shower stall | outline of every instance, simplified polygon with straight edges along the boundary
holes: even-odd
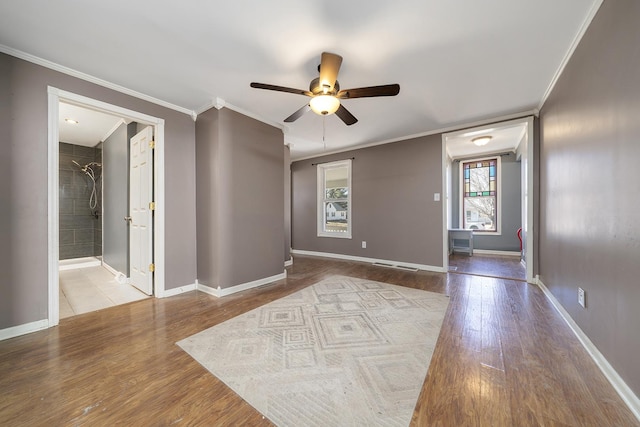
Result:
[[[99,260],[102,255],[102,149],[100,144],[95,147],[88,147],[60,142],[59,147],[59,238],[60,244],[59,251],[61,260],[81,259],[87,261],[88,257]]]

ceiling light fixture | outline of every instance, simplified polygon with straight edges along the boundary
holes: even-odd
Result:
[[[477,146],[483,146],[487,144],[492,138],[492,136],[486,135],[484,136],[482,136],[474,138],[471,141]]]
[[[332,114],[336,112],[340,106],[340,102],[338,98],[330,95],[319,95],[314,97],[310,100],[309,105],[313,111],[317,114],[322,115],[328,115]]]
[[[468,132],[463,134],[462,136],[465,137],[469,137],[478,135],[485,134],[492,132],[496,129],[492,128],[489,128],[491,129],[484,129],[473,131]]]
[[[67,118],[65,118],[65,121],[70,124],[74,124],[74,125],[79,123],[78,121],[73,119]]]

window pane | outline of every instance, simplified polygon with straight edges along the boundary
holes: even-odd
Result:
[[[351,206],[350,202],[351,198],[351,159],[333,162],[318,164],[317,173],[318,184],[317,225],[317,230],[318,236],[324,237],[351,238],[351,217],[350,212]]]
[[[470,192],[478,192],[489,191],[489,167],[478,167],[470,170]]]
[[[328,195],[329,191],[334,191],[340,193],[340,190],[346,191],[348,187],[348,169],[347,165],[342,167],[337,167],[326,169],[325,174],[325,189]],[[327,197],[330,198],[335,198],[333,197]],[[336,198],[342,198],[340,197],[335,197]]]
[[[345,202],[324,202],[324,223],[323,227],[325,232],[347,232],[348,212],[348,202],[344,201]]]
[[[347,199],[348,195],[348,188],[346,187],[336,187],[334,188],[326,188],[325,191],[325,198],[328,199]]]
[[[464,211],[465,213],[463,217],[465,220],[464,228],[468,229],[487,230],[496,231],[496,215],[495,211],[496,201],[495,197],[480,197],[464,198]]]

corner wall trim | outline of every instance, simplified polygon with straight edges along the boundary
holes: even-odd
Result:
[[[23,335],[45,329],[49,327],[49,323],[48,319],[45,319],[37,321],[28,323],[0,330],[0,341],[3,340]]]
[[[292,254],[338,259],[370,263],[376,263],[385,264],[398,267],[407,267],[427,271],[444,273],[447,271],[442,267],[434,266],[398,261],[378,259],[340,254],[321,252],[292,249]]]
[[[285,261],[284,265],[285,267],[292,266],[293,264],[293,257],[289,258],[291,259]]]
[[[231,294],[258,287],[280,280],[285,279],[287,276],[286,269],[283,273],[249,282],[225,288],[218,287],[214,288],[201,284],[196,281],[197,286],[196,287],[197,290],[214,296],[220,298]]]
[[[537,284],[565,321],[602,372],[638,420],[640,421],[640,400],[628,386],[584,332],[580,328],[561,304],[539,278],[539,275],[536,280]]]
[[[165,290],[164,291],[161,295],[157,295],[158,298],[165,298],[196,290],[198,285],[197,284],[197,280],[196,283],[179,287]]]

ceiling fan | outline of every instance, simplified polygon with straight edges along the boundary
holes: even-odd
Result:
[[[341,104],[340,100],[368,97],[394,96],[399,93],[400,88],[398,84],[383,85],[341,90],[337,77],[342,61],[342,56],[324,51],[321,56],[321,62],[318,67],[319,77],[314,79],[310,82],[309,91],[261,83],[252,82],[250,86],[254,88],[284,92],[308,96],[312,99],[305,105],[284,120],[284,122],[293,122],[307,112],[311,110],[320,115],[329,115],[334,113],[347,125],[354,125],[358,120]]]

